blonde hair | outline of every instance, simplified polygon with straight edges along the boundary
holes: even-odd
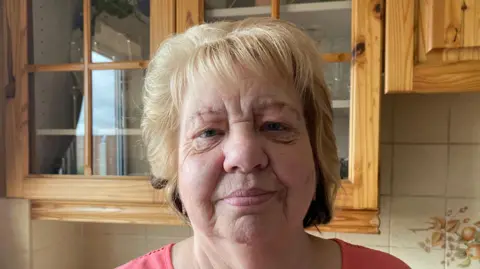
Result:
[[[333,132],[331,98],[323,78],[322,63],[314,42],[300,29],[288,22],[269,18],[249,18],[241,21],[208,23],[191,27],[185,32],[169,38],[163,42],[148,66],[144,84],[144,109],[141,126],[152,175],[152,185],[157,188],[166,187],[166,197],[169,204],[188,221],[177,191],[179,116],[183,94],[188,84],[192,83],[197,75],[207,74],[232,81],[238,78],[232,66],[239,64],[257,74],[280,76],[290,82],[298,92],[303,104],[305,118],[316,166],[317,178],[316,195],[304,220],[305,227],[315,224],[328,223],[332,218],[335,195],[339,185],[340,173],[335,137]]]

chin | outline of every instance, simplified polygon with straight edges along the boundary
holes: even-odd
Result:
[[[245,215],[235,220],[231,226],[227,227],[227,229],[230,229],[230,236],[227,236],[232,240],[240,244],[253,245],[268,242],[275,238],[279,234],[275,232],[275,225],[279,225],[279,222],[273,222],[271,216],[251,215]]]

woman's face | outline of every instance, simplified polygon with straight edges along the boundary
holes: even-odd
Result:
[[[284,81],[273,80],[267,81],[247,74],[237,81],[226,85],[212,79],[199,80],[188,87],[181,110],[181,119],[179,149],[179,193],[195,232],[245,243],[263,239],[269,236],[278,236],[279,229],[301,229],[304,217],[314,194],[315,184],[315,172],[312,151],[298,93]]]

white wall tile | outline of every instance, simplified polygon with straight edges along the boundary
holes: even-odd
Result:
[[[83,265],[83,254],[80,248],[73,244],[67,242],[65,243],[51,246],[39,249],[33,251],[32,264],[33,269],[61,269],[65,268],[72,269],[80,269],[88,267]]]
[[[173,226],[167,225],[147,225],[147,230],[146,232],[147,236],[174,237],[186,238],[192,236],[193,232],[190,226],[185,225],[179,226],[181,225],[171,225]]]
[[[390,195],[391,193],[392,183],[391,185],[392,177],[393,154],[393,145],[380,145],[380,155],[379,159],[380,165],[379,163],[380,168],[379,187],[379,191],[381,195]]]
[[[450,156],[448,173],[447,194],[450,197],[475,197],[480,198],[480,145],[450,145]]]
[[[389,247],[390,227],[390,197],[386,196],[382,196],[380,199],[380,234],[373,235],[371,234],[365,234],[343,233],[337,233],[337,238],[350,243],[353,244],[370,247]]]
[[[137,224],[128,224],[106,223],[85,223],[83,228],[83,232],[85,236],[96,235],[130,235],[145,236],[146,234],[147,225]]]
[[[445,198],[402,197],[392,197],[391,203],[390,230],[390,246],[402,248],[414,248],[422,250],[425,240],[428,238],[429,243],[424,247],[429,247],[433,249],[441,249],[440,241],[435,237],[434,233],[440,232],[440,238],[444,238],[445,235],[441,227],[431,228],[435,226],[428,222],[434,222],[433,218],[438,218],[443,219],[445,215]]]
[[[81,235],[81,223],[71,222],[56,221],[44,220],[33,220],[31,226],[32,224],[32,242],[33,250],[37,250],[42,248],[54,246],[63,242],[71,240]]]
[[[30,204],[28,200],[20,199],[10,199],[0,198],[0,268],[17,269],[22,269],[29,268],[31,260],[31,242],[30,209]]]
[[[92,235],[85,237],[86,242],[84,246],[84,256],[88,263],[88,268],[97,269],[114,268],[131,260],[148,253],[147,245],[145,236],[125,235]]]
[[[176,237],[170,238],[166,237],[150,236],[151,237],[147,237],[147,241],[146,242],[148,251],[152,251],[155,250],[162,248],[162,247],[173,243],[177,243],[183,240],[184,240],[184,238]]]
[[[337,237],[337,233],[333,232],[320,232],[313,230],[306,230],[307,233],[311,235],[325,239],[332,239]]]
[[[0,268],[13,269],[26,269],[30,268],[30,263],[31,257],[30,253],[16,249],[0,246]]]
[[[389,253],[403,261],[413,269],[443,269],[445,268],[442,262],[444,259],[444,250],[433,250],[428,253],[420,249],[403,248],[391,247]]]
[[[394,145],[393,188],[393,194],[398,195],[445,195],[446,191],[448,156],[448,145]]]
[[[386,253],[390,253],[390,248],[388,247],[383,247],[369,246],[368,248],[380,251]]]
[[[457,96],[453,100],[451,108],[450,137],[450,142],[461,143],[480,143],[480,93],[462,93]]]
[[[407,95],[401,95],[395,96],[394,113],[394,142],[412,142],[416,143],[423,142],[432,143],[447,142],[448,138],[448,126],[449,112],[452,95],[441,94],[431,95],[424,95],[411,94]]]

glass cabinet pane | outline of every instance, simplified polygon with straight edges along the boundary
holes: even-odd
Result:
[[[349,54],[351,50],[351,1],[306,0],[281,0],[280,18],[294,23],[301,28],[317,42],[317,48],[319,52],[319,57],[324,57],[324,76],[333,100],[334,131],[336,136],[339,156],[341,160],[341,169],[340,173],[343,180],[348,178],[349,143],[350,109],[351,88],[350,83],[350,70],[351,66],[350,62],[330,62],[334,59],[340,58],[327,55],[341,53]]]
[[[42,72],[31,74],[29,79],[30,95],[30,140],[31,172],[35,174],[83,174],[84,126],[79,120],[80,115],[83,110],[83,76],[82,72]]]
[[[92,72],[92,96],[93,100],[92,104],[93,138],[93,173],[96,175],[148,175],[149,167],[145,157],[145,151],[141,140],[140,123],[142,108],[142,89],[144,70],[97,70]]]
[[[150,0],[117,1],[107,0],[91,0],[91,22],[92,62],[103,62],[101,59],[95,58],[93,53],[98,53],[106,56],[113,61],[128,61],[149,60],[150,24]]]
[[[205,0],[205,21],[208,22],[223,20],[227,20],[230,21],[235,20],[239,20],[248,17],[261,17],[270,16],[271,10],[271,0]]]
[[[28,46],[29,50],[29,63],[34,64],[55,64],[76,63],[83,62],[83,0],[45,0],[41,1],[35,0],[29,1],[29,42]]]

